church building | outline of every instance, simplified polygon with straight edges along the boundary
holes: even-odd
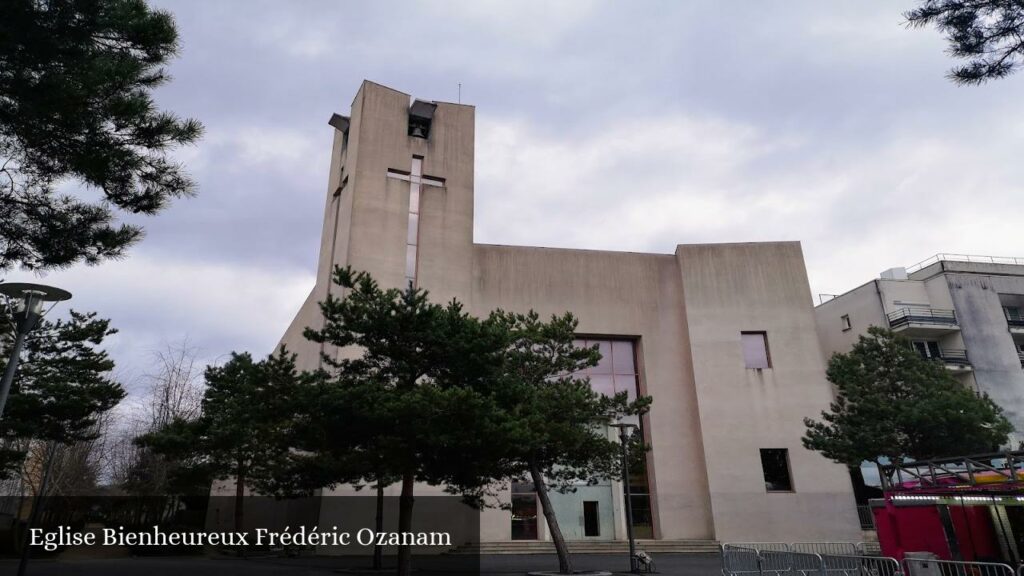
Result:
[[[496,308],[547,315],[571,311],[579,320],[579,341],[600,346],[603,362],[588,372],[592,386],[600,391],[651,395],[654,404],[639,426],[650,448],[645,468],[631,482],[635,532],[639,538],[673,541],[859,541],[860,531],[848,470],[801,446],[804,416],[817,417],[831,399],[801,247],[798,242],[678,245],[673,253],[641,253],[480,244],[474,242],[474,106],[423,100],[365,80],[354,98],[349,116],[334,114],[329,123],[334,133],[316,284],[279,343],[299,355],[300,368],[317,368],[322,348],[302,338],[304,328],[322,325],[318,304],[333,290],[329,272],[338,265],[368,272],[385,287],[404,287],[410,282],[427,290],[436,303],[458,298],[470,313],[483,317]],[[625,540],[622,484],[614,480],[604,485],[582,486],[574,493],[551,495],[564,532],[569,540]],[[550,539],[529,485],[512,485],[505,495],[512,510],[489,509],[481,515],[482,543]],[[423,486],[416,494],[439,493],[439,488]]]

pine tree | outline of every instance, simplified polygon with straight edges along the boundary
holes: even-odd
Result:
[[[961,385],[941,363],[924,358],[914,350],[906,339],[886,329],[871,327],[866,336],[861,336],[848,354],[834,354],[828,363],[827,378],[836,386],[836,396],[828,412],[822,412],[821,421],[805,419],[807,431],[803,439],[804,446],[848,467],[857,467],[864,461],[878,462],[881,457],[893,462],[990,452],[1005,444],[1012,427],[999,408],[986,394],[979,395]]]
[[[958,84],[977,85],[992,79],[1002,78],[1014,72],[1024,61],[1024,3],[1019,0],[923,0],[919,7],[906,13],[907,22],[914,27],[933,25],[947,37],[950,46],[949,52],[953,57],[968,60],[966,65],[955,67],[948,76]]]
[[[295,402],[308,382],[307,376],[296,369],[295,356],[283,348],[261,361],[255,361],[249,353],[233,353],[224,365],[207,367],[205,376],[206,384],[200,417],[193,421],[176,419],[157,431],[142,436],[136,441],[159,454],[189,463],[182,472],[191,472],[193,482],[198,471],[213,479],[233,479],[235,486],[234,524],[236,530],[242,530],[244,522],[244,498],[248,487],[259,493],[275,493],[283,480],[279,475],[288,460],[288,453],[293,443],[292,431],[295,426]]]
[[[95,313],[82,313],[71,311],[68,318],[52,322],[44,319],[28,336],[24,358],[16,375],[6,409],[0,421],[0,435],[7,447],[0,455],[0,479],[18,471],[26,453],[28,440],[67,445],[95,439],[99,432],[98,422],[101,416],[116,406],[126,396],[123,387],[113,377],[114,362],[102,348],[105,338],[117,332],[110,327],[109,320],[97,318]],[[2,358],[8,358],[5,349]],[[11,343],[4,342],[4,349]]]
[[[407,290],[382,289],[368,274],[338,267],[332,279],[345,293],[341,298],[330,295],[320,306],[325,322],[321,330],[306,329],[306,338],[338,348],[351,348],[340,358],[325,353],[324,360],[331,371],[324,396],[335,410],[322,415],[329,435],[341,444],[333,451],[321,445],[319,455],[338,466],[330,483],[383,483],[397,478],[401,484],[398,532],[411,531],[415,482],[445,485],[454,493],[488,480],[472,474],[470,451],[485,438],[479,427],[493,411],[479,391],[493,375],[493,366],[500,361],[500,338],[491,327],[469,316],[455,300],[444,306],[429,302],[428,293],[410,286]],[[398,574],[404,576],[411,574],[411,549],[407,545],[398,547]],[[347,356],[350,350],[358,350],[354,357]]]
[[[593,483],[621,476],[621,445],[609,437],[609,425],[629,416],[636,416],[646,411],[652,401],[648,396],[630,400],[625,392],[609,397],[596,392],[579,372],[598,363],[601,357],[597,347],[582,348],[575,345],[577,321],[571,314],[556,316],[545,322],[534,312],[519,314],[495,311],[487,321],[501,327],[497,331],[507,336],[500,376],[489,390],[499,412],[494,418],[484,451],[474,459],[479,475],[501,481],[528,479],[534,487],[558,554],[559,573],[572,574],[573,566],[549,497],[550,491],[571,492],[578,483]],[[645,447],[633,444],[635,458],[644,452]]]
[[[172,16],[168,12],[150,9],[143,0],[12,0],[4,3],[0,25],[0,271],[17,266],[31,270],[59,268],[81,261],[93,263],[123,255],[126,248],[141,237],[142,231],[137,225],[115,223],[115,208],[131,214],[155,215],[174,198],[191,195],[195,186],[179,165],[166,155],[171,148],[195,142],[203,130],[199,122],[157,109],[151,92],[169,80],[164,67],[180,47]],[[98,202],[58,192],[57,185],[69,179],[99,191],[103,198]]]
[[[389,440],[377,434],[381,427],[391,425],[386,405],[388,390],[378,382],[341,372],[332,375],[325,371],[317,371],[310,375],[310,384],[296,397],[292,410],[296,420],[291,439],[292,448],[279,463],[275,474],[276,482],[268,489],[277,497],[306,496],[321,488],[334,488],[339,485],[350,485],[358,491],[368,487],[375,491],[376,501],[375,532],[383,532],[385,488],[401,480],[386,460],[383,451]],[[372,568],[379,571],[383,565],[383,546],[374,545]]]

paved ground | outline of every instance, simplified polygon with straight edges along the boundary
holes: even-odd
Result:
[[[275,558],[239,559],[223,558],[130,558],[64,561],[56,560],[34,560],[27,571],[30,576],[266,576],[274,575],[293,576],[321,576],[346,572],[354,574],[372,574],[372,572],[349,572],[346,567],[365,566],[366,559],[338,558]],[[534,570],[557,570],[557,558],[553,555],[503,555],[481,557],[481,576],[521,575]],[[713,554],[663,554],[655,556],[659,574],[672,576],[721,576],[719,557]],[[625,558],[608,555],[573,555],[577,570],[596,569],[623,571],[629,568]],[[446,557],[431,565],[423,558],[416,573],[423,576],[470,573],[466,566],[457,564],[462,560]],[[16,572],[17,560],[0,559],[0,575],[12,575]]]

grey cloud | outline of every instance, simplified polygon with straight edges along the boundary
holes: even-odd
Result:
[[[1024,128],[1019,113],[1024,74],[979,88],[957,88],[943,78],[951,63],[936,32],[902,28],[900,14],[914,2],[866,1],[759,3],[741,2],[395,2],[283,2],[159,0],[179,22],[184,51],[171,67],[174,80],[157,94],[163,107],[203,120],[209,134],[196,148],[178,153],[200,182],[200,195],[143,222],[149,235],[126,261],[50,276],[76,292],[75,306],[111,316],[123,331],[115,354],[125,367],[139,373],[148,363],[146,350],[188,334],[213,358],[232,349],[268,353],[312,284],[332,135],[326,121],[332,112],[345,112],[363,77],[427,99],[454,100],[461,81],[463,101],[477,106],[477,241],[671,252],[675,243],[783,239],[803,240],[814,292],[840,292],[890,266],[910,263],[940,250],[1024,254],[1016,224],[1024,172],[1016,158]]]

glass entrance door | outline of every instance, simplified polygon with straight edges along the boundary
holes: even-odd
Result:
[[[601,536],[599,508],[599,501],[583,501],[584,521],[584,537],[596,537]]]
[[[538,540],[538,504],[533,484],[522,482],[513,482],[512,487],[511,506],[511,534],[512,540]]]

